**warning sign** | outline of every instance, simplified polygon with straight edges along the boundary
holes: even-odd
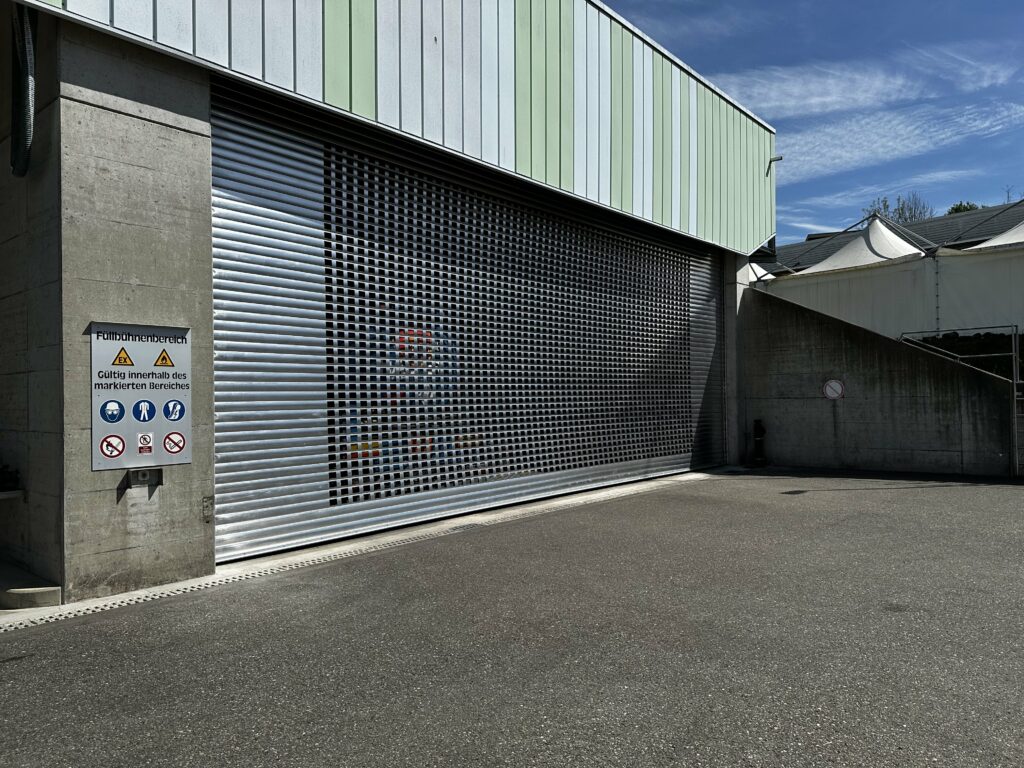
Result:
[[[163,443],[164,443],[164,448],[168,453],[175,454],[179,453],[185,448],[186,442],[185,438],[180,432],[171,432],[165,436]]]
[[[153,467],[191,463],[191,330],[186,328],[101,323],[93,322],[90,327],[92,358],[91,400],[93,440],[92,467],[93,471]],[[112,428],[121,434],[108,434]]]
[[[125,348],[122,346],[112,362],[112,366],[134,366],[134,363]]]
[[[154,366],[159,367],[174,367],[174,363],[166,350],[162,350],[154,363]]]
[[[118,458],[124,453],[125,447],[125,441],[120,435],[107,435],[100,441],[99,448],[101,454],[108,459],[114,459]]]

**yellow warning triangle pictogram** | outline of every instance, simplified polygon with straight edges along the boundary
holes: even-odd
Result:
[[[122,347],[111,364],[114,366],[134,366],[134,363],[124,347]]]
[[[174,367],[174,364],[172,360],[166,350],[162,350],[162,351],[154,363],[154,366],[161,367]]]

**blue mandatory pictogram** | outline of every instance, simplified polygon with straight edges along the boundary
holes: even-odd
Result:
[[[103,420],[108,423],[117,423],[125,416],[125,408],[123,404],[115,400],[108,400],[101,405],[100,410],[100,415]]]
[[[151,421],[156,417],[157,411],[154,403],[148,400],[140,400],[135,403],[132,410],[133,414],[135,420],[143,423]]]
[[[165,418],[169,421],[176,422],[181,420],[185,414],[185,406],[183,402],[179,400],[170,400],[165,403],[163,407],[163,411]]]

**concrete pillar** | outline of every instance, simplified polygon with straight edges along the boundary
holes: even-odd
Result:
[[[204,70],[72,24],[61,25],[62,336],[63,340],[65,600],[78,600],[202,575],[213,572],[213,434],[211,217],[211,152],[208,75]],[[187,327],[192,328],[193,384],[193,464],[164,468],[162,487],[127,489],[125,471],[91,471],[91,381],[89,326],[92,321]]]
[[[24,493],[0,498],[0,560],[14,563],[57,585],[63,580],[62,484],[63,424],[60,311],[60,110],[57,81],[57,21],[41,13],[37,30],[36,119],[31,168],[24,178],[15,178],[10,171],[11,97],[10,2],[0,0],[0,38],[6,42],[0,53],[0,245],[0,463],[18,471]]]
[[[726,455],[728,463],[733,465],[742,464],[745,458],[744,436],[747,429],[739,380],[741,369],[739,358],[739,340],[738,315],[744,292],[749,286],[748,260],[745,256],[734,254],[725,257],[724,334],[726,342]]]

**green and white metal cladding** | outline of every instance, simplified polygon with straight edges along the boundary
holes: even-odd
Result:
[[[34,5],[51,6],[135,37],[410,134],[565,191],[738,252],[750,253],[775,233],[775,184],[768,162],[774,153],[775,130],[725,96],[604,6],[588,0],[26,0]]]

